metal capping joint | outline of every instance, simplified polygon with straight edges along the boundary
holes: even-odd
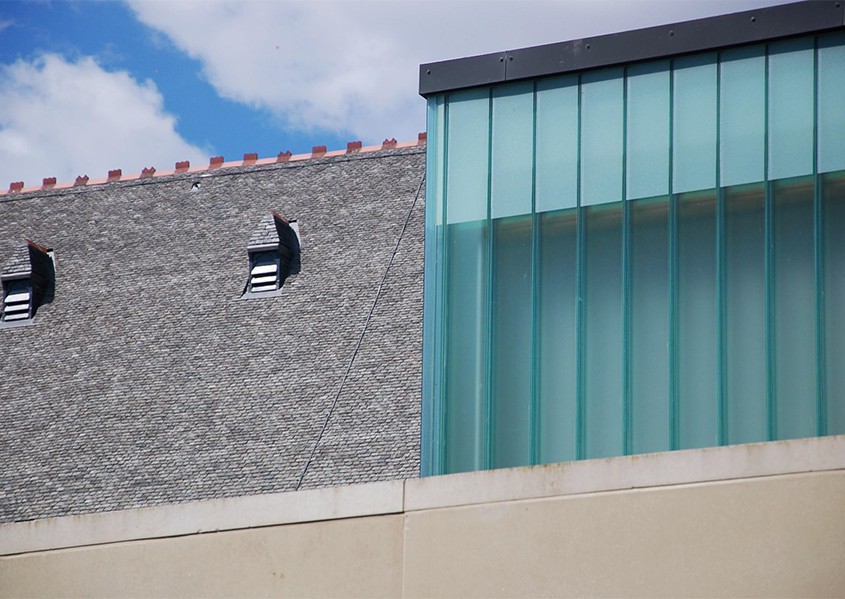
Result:
[[[800,2],[599,36],[420,65],[419,94],[425,97],[455,90],[567,73],[686,54],[839,29],[845,27],[845,0],[824,0],[809,2]]]

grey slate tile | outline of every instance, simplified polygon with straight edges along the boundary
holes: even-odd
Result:
[[[219,170],[204,178],[200,191],[190,192],[195,174],[20,195],[0,201],[0,265],[13,256],[23,237],[49,241],[58,256],[55,298],[38,312],[37,325],[0,331],[0,522],[111,510],[193,500],[293,490],[324,425],[409,211],[413,212],[351,370],[305,477],[304,488],[417,476],[419,465],[419,418],[421,359],[423,196],[416,193],[424,176],[424,150],[415,148],[278,165]],[[247,278],[247,244],[272,208],[298,220],[303,248],[301,273],[288,279],[279,298],[238,300]]]

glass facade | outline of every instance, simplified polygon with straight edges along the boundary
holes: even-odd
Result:
[[[845,35],[841,32],[445,94],[429,97],[425,276],[422,471],[424,475],[718,445],[845,433],[845,90]]]

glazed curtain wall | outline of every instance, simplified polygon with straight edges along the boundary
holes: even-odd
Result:
[[[845,34],[834,34],[443,95],[429,98],[425,277],[422,471],[423,475],[696,447],[845,433],[845,179]]]

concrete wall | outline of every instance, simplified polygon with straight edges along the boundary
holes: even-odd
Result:
[[[841,436],[609,459],[186,504],[0,525],[0,596],[407,596],[492,596],[629,595],[845,596],[845,436]]]

